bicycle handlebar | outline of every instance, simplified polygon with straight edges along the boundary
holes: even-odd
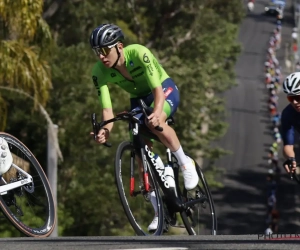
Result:
[[[106,124],[114,122],[120,120],[131,120],[135,122],[136,122],[140,121],[134,116],[143,112],[147,119],[148,117],[152,112],[154,108],[149,107],[145,104],[143,100],[139,99],[140,106],[143,108],[140,110],[134,110],[130,112],[125,111],[118,114],[113,118],[105,121],[101,121],[99,124],[97,121],[96,114],[94,113],[92,114],[91,118],[93,129],[94,135],[94,139],[95,141],[99,132]],[[163,131],[163,128],[159,126],[156,126],[155,129],[161,132]],[[103,144],[107,147],[111,147],[113,145],[110,143],[106,142]]]
[[[96,141],[97,136],[101,128],[100,123],[97,122],[96,114],[94,113],[93,113],[91,118],[92,122],[93,129],[94,135],[94,140]],[[109,147],[113,146],[111,144],[111,143],[106,142],[105,141],[104,146]]]
[[[294,178],[295,172],[292,172],[292,170],[293,166],[291,161],[290,160],[286,160],[283,164],[283,166],[287,165],[290,171],[289,175],[290,173],[290,179],[293,180]]]
[[[148,116],[152,114],[153,109],[152,107],[148,107],[142,99],[141,100],[140,98],[139,103],[142,108],[142,110],[144,114],[146,117],[147,119],[148,117]],[[156,126],[155,129],[161,132],[163,131],[163,128],[159,126]]]

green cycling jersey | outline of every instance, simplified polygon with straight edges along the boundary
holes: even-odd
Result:
[[[126,46],[124,49],[125,64],[128,72],[133,80],[125,78],[117,69],[105,67],[101,61],[97,62],[93,68],[92,73],[92,78],[95,86],[98,91],[99,100],[102,108],[111,108],[112,104],[107,83],[114,83],[129,93],[131,98],[141,97],[149,94],[151,90],[161,85],[163,81],[169,77],[165,71],[154,56],[149,49],[144,46],[137,44]]]

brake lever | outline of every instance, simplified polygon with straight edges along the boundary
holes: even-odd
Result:
[[[164,131],[163,130],[163,128],[159,126],[156,126],[155,129],[160,132]]]
[[[152,111],[148,109],[150,108],[144,103],[144,101],[142,99],[139,99],[139,102],[142,108],[143,113],[145,116],[147,120],[148,118],[148,116],[152,114]],[[163,130],[163,128],[159,126],[156,126],[155,129],[160,132],[164,131]]]
[[[93,129],[94,134],[94,138],[95,142],[97,140],[97,136],[101,128],[100,122],[99,124],[97,121],[96,115],[94,112],[91,117]],[[112,144],[111,143],[105,142],[103,145],[107,147],[112,147]]]
[[[291,171],[292,169],[292,164],[289,164],[288,166],[290,170],[290,179],[293,180],[293,175],[295,174]]]

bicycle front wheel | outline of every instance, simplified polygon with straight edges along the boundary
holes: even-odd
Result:
[[[120,199],[125,213],[134,231],[133,233],[140,236],[149,235],[148,228],[149,223],[151,222],[154,216],[154,208],[152,203],[156,204],[158,221],[157,228],[150,231],[150,235],[161,235],[163,232],[164,220],[161,195],[160,194],[158,184],[148,163],[150,189],[147,193],[145,189],[141,173],[138,166],[135,163],[135,155],[133,145],[129,142],[122,142],[117,149],[115,161],[115,178]]]
[[[48,237],[53,231],[55,224],[55,208],[52,193],[46,176],[42,168],[34,156],[24,144],[16,138],[6,133],[0,132],[0,137],[4,138],[7,142],[10,150],[13,156],[13,163],[10,169],[1,177],[0,175],[0,207],[3,213],[12,224],[21,232],[27,236],[32,237]],[[14,186],[14,188],[8,187],[10,186]]]

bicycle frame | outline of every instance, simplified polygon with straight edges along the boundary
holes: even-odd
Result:
[[[135,127],[132,129],[133,133],[133,146],[140,159],[143,159],[143,164],[145,191],[149,191],[148,169],[147,162],[149,163],[151,168],[155,174],[155,177],[158,182],[160,187],[165,195],[168,203],[172,208],[173,212],[179,212],[192,206],[197,203],[208,200],[206,197],[202,197],[183,203],[178,196],[177,190],[178,184],[176,180],[176,186],[173,188],[168,186],[168,184],[165,179],[164,173],[164,169],[158,168],[157,164],[154,158],[154,154],[143,141],[139,132],[140,127],[138,123],[135,122],[131,124]],[[166,148],[167,160],[168,164],[173,167],[173,164],[171,150],[168,148]],[[134,164],[135,163],[131,162],[131,171],[130,169],[131,177],[131,184],[130,191],[134,191],[134,183],[132,182],[134,170]],[[161,141],[154,135],[150,132],[144,132],[144,130],[142,134],[146,134],[154,139],[159,142]]]
[[[1,186],[0,187],[0,195],[4,195],[7,194],[8,191],[13,189],[18,188],[22,186],[27,185],[31,183],[33,183],[33,179],[31,175],[30,175],[22,169],[13,163],[12,166],[22,173],[25,177],[24,179],[11,183],[7,184],[3,177],[1,177],[0,181],[4,182],[5,185]]]
[[[154,154],[144,142],[139,132],[140,126],[138,123],[132,123],[133,129],[132,128],[133,136],[133,146],[137,155],[142,159],[143,167],[143,178],[145,191],[148,192],[150,191],[150,187],[149,183],[148,174],[149,174],[148,167],[151,167],[152,171],[155,175],[155,177],[159,185],[166,197],[168,201],[175,211],[182,211],[182,203],[179,198],[177,192],[176,187],[170,187],[165,177],[164,172],[164,168],[160,168],[157,163],[154,157]],[[130,169],[131,177],[131,186],[130,188],[131,194],[134,189],[133,175],[134,171],[134,164],[135,163],[131,162],[131,171]],[[168,162],[172,167],[171,155],[171,151],[167,148],[166,150]]]
[[[100,129],[109,123],[121,120],[129,120],[133,136],[133,143],[134,151],[132,154],[136,153],[142,161],[143,165],[143,178],[145,191],[149,193],[150,189],[148,174],[149,176],[148,163],[150,168],[151,168],[160,187],[165,195],[169,205],[171,205],[174,212],[178,212],[182,211],[187,208],[192,206],[197,203],[207,200],[207,198],[203,197],[196,199],[183,203],[178,196],[177,192],[178,182],[175,187],[170,187],[164,176],[164,169],[160,169],[154,157],[154,154],[145,143],[140,134],[140,130],[141,128],[139,119],[134,116],[141,113],[143,113],[146,117],[152,113],[151,108],[147,107],[144,102],[140,99],[140,103],[142,110],[134,110],[130,112],[123,112],[118,114],[113,118],[109,120],[103,121],[99,123],[97,122],[95,113],[92,114],[92,122],[95,140]],[[130,184],[130,194],[134,196],[134,164],[133,160],[135,155],[131,155]],[[161,142],[156,135],[147,130],[141,134],[147,135],[159,142]],[[170,149],[166,149],[168,163],[173,167],[172,156]],[[110,143],[106,142],[104,145],[108,147],[112,147]],[[162,132],[162,128],[158,126],[159,127],[154,128]]]

